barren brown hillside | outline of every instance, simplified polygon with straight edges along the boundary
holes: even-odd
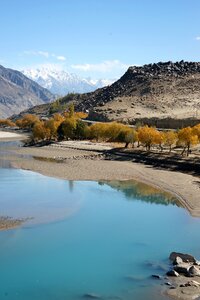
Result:
[[[181,61],[176,63],[168,62],[150,64],[139,67],[134,66],[130,67],[124,75],[117,81],[110,86],[97,90],[91,93],[69,95],[61,99],[61,103],[68,103],[73,101],[77,110],[88,110],[90,120],[105,121],[115,120],[127,122],[133,124],[139,122],[148,123],[164,127],[179,127],[183,125],[191,125],[200,121],[200,63],[196,62],[187,62]],[[48,114],[50,105],[43,106],[42,113]],[[31,111],[36,113],[39,109],[35,109]],[[179,120],[184,120],[183,124]]]

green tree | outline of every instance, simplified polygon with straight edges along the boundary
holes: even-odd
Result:
[[[74,116],[74,105],[72,102],[69,107],[69,116],[70,118]]]
[[[88,128],[88,127],[83,121],[79,120],[77,120],[76,125],[76,127],[74,133],[74,138],[78,139],[82,139],[87,138]]]
[[[73,139],[75,136],[75,132],[77,123],[75,118],[73,117],[67,117],[64,122],[62,122],[58,128],[57,132],[60,139]]]

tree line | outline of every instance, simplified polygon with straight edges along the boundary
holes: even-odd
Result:
[[[74,112],[74,108],[71,104],[69,108],[64,114],[55,113],[51,118],[44,120],[39,119],[36,115],[26,114],[22,118],[17,120],[15,123],[8,119],[4,120],[0,120],[0,126],[17,126],[20,128],[30,130],[32,133],[31,139],[35,143],[46,140],[82,140],[86,139],[98,141],[118,143],[124,143],[124,146],[138,147],[143,146],[148,152],[154,147],[158,148],[162,151],[166,149],[171,152],[174,147],[182,147],[182,155],[186,154],[188,156],[191,151],[191,147],[200,143],[200,124],[192,127],[186,127],[176,131],[168,130],[170,131],[158,131],[156,128],[147,126],[140,126],[134,129],[124,124],[115,122],[105,123],[96,123],[89,126],[82,119],[86,118],[87,114],[80,112]]]

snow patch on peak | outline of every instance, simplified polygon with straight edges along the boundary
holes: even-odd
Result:
[[[102,79],[97,80],[89,78],[84,79],[73,73],[70,73],[60,69],[49,66],[33,69],[26,69],[21,72],[26,76],[35,81],[39,84],[45,88],[49,89],[53,93],[59,95],[65,95],[72,92],[79,93],[91,92],[99,88],[112,84],[116,80]]]

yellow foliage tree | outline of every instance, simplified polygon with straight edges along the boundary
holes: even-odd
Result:
[[[23,118],[16,121],[16,125],[21,128],[25,129],[29,129],[33,128],[34,124],[38,122],[39,122],[39,118],[35,115],[29,114],[25,114]]]
[[[76,118],[81,119],[86,119],[88,117],[88,113],[82,112],[75,112],[74,115]]]
[[[113,122],[109,123],[105,123],[104,127],[105,129],[105,136],[108,141],[115,142],[120,133],[120,131],[126,126],[124,125],[116,122]]]
[[[17,125],[9,119],[0,119],[0,127],[6,127],[4,126],[9,127],[13,127]]]
[[[186,155],[188,156],[191,150],[190,150],[192,145],[194,145],[198,144],[198,136],[194,134],[193,128],[189,127],[187,127],[180,130],[179,129],[178,136],[178,145],[184,146],[183,147],[182,156],[186,150]]]
[[[140,127],[138,130],[138,138],[141,143],[145,146],[148,151],[150,151],[152,145],[155,144],[160,143],[161,139],[159,133],[155,128],[151,127],[147,126]]]
[[[153,133],[154,139],[153,143],[159,146],[161,150],[162,152],[163,150],[163,145],[165,141],[165,136],[164,132],[160,131],[157,131],[157,130]]]
[[[33,139],[34,141],[38,141],[48,139],[50,138],[51,134],[50,129],[45,126],[44,122],[40,121],[39,121],[35,123],[33,127],[32,132]]]
[[[90,132],[90,138],[97,140],[97,141],[101,140],[105,140],[109,137],[107,137],[107,132],[108,124],[104,123],[94,123],[96,124],[92,124],[89,128]]]
[[[57,137],[57,132],[58,128],[63,121],[64,123],[64,118],[63,116],[59,114],[55,114],[52,119],[51,117],[49,120],[45,121],[44,126],[49,130],[50,134],[50,138],[52,139],[56,139]]]
[[[198,136],[199,142],[200,140],[200,124],[196,125],[192,128],[192,130],[193,134]]]
[[[172,147],[176,142],[178,137],[176,132],[172,131],[168,131],[164,133],[165,137],[164,139],[164,143],[168,148],[169,146],[169,151],[171,154]]]
[[[125,143],[125,147],[128,147],[129,144],[135,145],[134,144],[138,139],[138,135],[136,131],[136,130],[133,129],[125,125],[121,128],[121,129],[116,139],[114,140],[116,141]]]

